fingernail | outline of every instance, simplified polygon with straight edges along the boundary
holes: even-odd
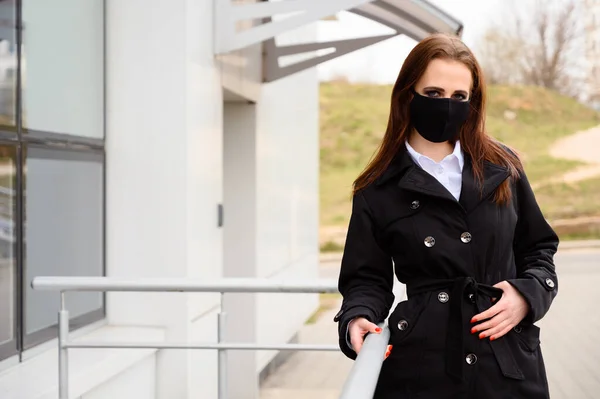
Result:
[[[386,351],[385,357],[387,358],[390,354],[389,350],[387,353]]]
[[[392,345],[388,345],[387,348],[388,353],[390,350],[391,352],[392,346]]]
[[[490,336],[490,341],[494,341],[496,338],[492,336],[491,338]]]
[[[376,328],[375,331],[377,333],[379,333],[383,330],[380,328]]]
[[[479,336],[480,340],[481,339],[485,338],[485,334],[483,333],[482,332]]]
[[[475,317],[474,316],[471,320],[471,323],[475,323],[477,321]]]
[[[473,334],[477,332],[476,327],[474,327],[471,329],[471,333]]]

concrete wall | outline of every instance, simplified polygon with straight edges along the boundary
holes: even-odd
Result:
[[[261,277],[272,277],[289,279],[300,278],[316,278],[318,274],[318,181],[319,159],[318,128],[318,89],[315,72],[310,70],[265,86],[258,107],[258,159],[257,173],[259,178],[257,183],[258,199],[258,250],[257,275]],[[257,339],[261,342],[282,342],[290,339],[318,305],[318,295],[262,294],[258,296]],[[260,352],[257,365],[261,368],[276,354],[265,352]]]
[[[222,231],[217,224],[217,205],[222,202],[222,90],[212,51],[212,2],[197,0],[133,0],[126,2],[109,1],[108,48],[108,79],[109,83],[107,156],[108,174],[108,228],[107,235],[109,275],[179,277],[215,279],[222,275]],[[218,297],[194,294],[116,294],[109,297],[108,315],[111,323],[165,326],[167,340],[180,341],[214,341],[216,329],[214,313],[218,306]],[[157,357],[157,398],[211,397],[216,383],[214,354],[183,351],[160,351]]]
[[[262,87],[256,81],[261,59],[260,47],[235,53],[237,57],[246,57],[250,70],[236,72],[223,67],[224,60],[213,57],[213,2],[201,0],[106,0],[106,255],[108,276],[131,277],[168,277],[213,279],[225,276],[296,278],[317,277],[318,256],[318,85],[314,69]],[[72,396],[86,398],[216,398],[216,351],[74,351],[70,362]],[[80,339],[161,341],[216,341],[219,295],[189,294],[114,293],[107,296],[107,320],[75,333]],[[277,343],[288,341],[317,306],[317,295],[264,295],[228,296],[225,305],[230,314],[229,339]],[[28,352],[23,363],[13,358],[0,364],[0,396],[4,399],[48,398],[57,396],[56,339]],[[246,352],[244,356],[232,353],[230,359],[238,360],[231,376],[240,393],[230,397],[253,398],[259,373],[275,354]],[[310,27],[288,36],[287,40],[310,39],[315,29]],[[217,206],[225,203],[225,226],[217,225]]]
[[[258,128],[257,156],[258,192],[258,277],[291,278],[318,278],[319,174],[319,108],[317,70],[310,69],[263,86],[257,108]],[[258,298],[257,339],[261,342],[280,342],[290,340],[318,305],[318,295],[260,294]],[[290,45],[318,39],[316,23],[280,35],[276,39],[279,45]],[[272,352],[260,352],[257,359],[257,364],[260,370],[277,354]],[[288,63],[305,59],[309,54],[287,57]]]

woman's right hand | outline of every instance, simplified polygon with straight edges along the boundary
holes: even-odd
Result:
[[[382,330],[375,324],[362,317],[357,317],[350,322],[348,331],[350,336],[350,342],[354,351],[358,354],[362,347],[364,340],[364,336],[368,333],[374,333],[379,334]]]

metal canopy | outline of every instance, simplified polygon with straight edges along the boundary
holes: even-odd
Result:
[[[361,5],[354,8],[349,11],[385,25],[395,30],[400,34],[404,34],[418,41],[435,32],[440,32],[461,35],[463,27],[462,23],[425,0],[378,0],[373,2]]]
[[[398,35],[404,34],[418,41],[435,32],[440,32],[461,35],[463,27],[462,23],[425,0],[299,0],[267,1],[234,5],[228,0],[215,0],[217,5],[215,12],[217,28],[215,39],[215,53],[221,54],[237,50],[252,45],[264,43],[264,69],[263,81],[270,82],[315,66],[323,62]],[[277,35],[304,25],[314,22],[343,10],[351,12],[391,28],[394,32],[386,35],[322,42],[287,45],[277,45],[274,39]],[[320,50],[329,50],[328,54],[315,56],[283,67],[281,60],[284,57],[315,52]],[[263,22],[239,33],[235,28],[240,21],[250,19]],[[279,14],[289,14],[286,19],[272,19]]]

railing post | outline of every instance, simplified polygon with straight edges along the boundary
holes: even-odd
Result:
[[[227,350],[218,348],[218,399],[227,399]],[[226,321],[226,313],[223,309],[224,297],[224,293],[221,293],[220,301],[221,305],[220,311],[218,315],[218,332],[217,341],[219,344],[223,343],[225,339]]]
[[[65,304],[65,292],[60,292],[60,298],[61,306],[59,311],[58,320],[58,338],[59,354],[58,352],[59,367],[58,371],[59,375],[59,399],[69,399],[68,368],[68,349],[64,346],[67,344],[69,331],[69,313],[66,309]]]

